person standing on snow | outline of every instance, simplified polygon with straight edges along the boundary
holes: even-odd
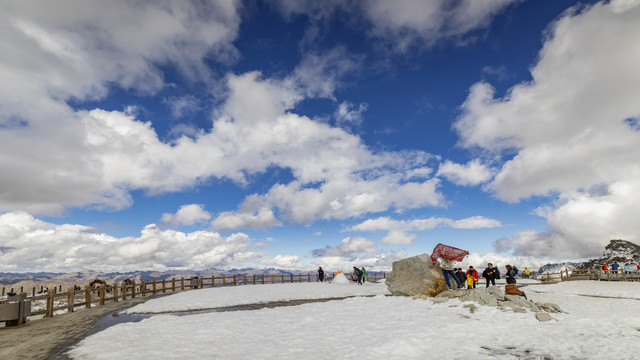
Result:
[[[492,263],[488,263],[488,267],[484,270],[482,275],[485,279],[486,283],[486,287],[489,287],[489,283],[491,282],[491,284],[495,286],[495,280],[497,277],[498,269],[493,267]]]
[[[363,266],[361,269],[362,276],[361,274],[362,279],[362,283],[366,282],[367,274],[367,272]]]
[[[362,274],[360,270],[355,266],[353,268],[353,276],[354,276],[358,279],[353,281],[357,281],[358,284],[362,285]]]
[[[322,268],[323,267],[319,267],[318,272],[318,281],[323,282],[324,282],[324,272]]]

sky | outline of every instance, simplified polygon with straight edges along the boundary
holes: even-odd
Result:
[[[438,242],[465,249],[476,266],[489,261],[534,267],[555,261],[598,257],[611,238],[639,242],[640,184],[640,0],[584,1],[555,0],[419,1],[284,0],[264,1],[60,1],[53,3],[0,1],[0,204],[0,272],[97,270],[101,271],[256,268],[310,270],[320,266],[335,271],[356,265],[383,271],[400,258],[430,252]]]

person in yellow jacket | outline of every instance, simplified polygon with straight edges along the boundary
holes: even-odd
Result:
[[[530,270],[526,267],[525,268],[523,271],[525,279],[528,279],[530,274]]]

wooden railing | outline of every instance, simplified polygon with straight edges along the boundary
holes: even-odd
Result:
[[[46,317],[52,317],[61,311],[66,312],[74,312],[77,307],[89,308],[111,302],[123,301],[129,298],[142,297],[159,294],[171,293],[207,287],[233,286],[265,284],[313,282],[318,281],[317,274],[307,274],[267,275],[267,274],[220,276],[181,278],[162,279],[149,282],[114,283],[94,287],[87,285],[80,289],[76,286],[68,288],[66,292],[62,292],[62,285],[55,286],[40,295],[36,295],[36,287],[32,288],[31,295],[27,297],[32,303],[32,309],[31,316],[42,315]],[[375,281],[386,278],[386,272],[381,273],[367,273],[366,281]],[[37,306],[38,301],[44,301],[44,306]],[[2,291],[3,298],[7,288],[3,286]],[[10,292],[15,292],[15,288],[10,288]],[[350,278],[350,273],[345,277]],[[19,292],[23,292],[23,286]],[[43,292],[42,286],[39,292]]]
[[[640,272],[636,271],[625,271],[624,269],[612,270],[592,269],[570,270],[566,269],[557,273],[537,274],[533,278],[543,281],[556,281],[579,280],[592,280],[615,281],[640,281]]]

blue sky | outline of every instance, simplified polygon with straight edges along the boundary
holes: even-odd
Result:
[[[205,2],[104,3],[97,1],[66,1],[55,5],[29,1],[0,5],[0,106],[0,271],[44,271],[229,268],[348,269],[355,265],[384,270],[399,258],[428,252],[439,242],[470,250],[469,264],[513,262],[534,268],[549,262],[598,256],[611,238],[639,241],[640,228],[634,216],[640,211],[639,117],[640,73],[640,5],[638,1],[382,1],[227,1]]]

